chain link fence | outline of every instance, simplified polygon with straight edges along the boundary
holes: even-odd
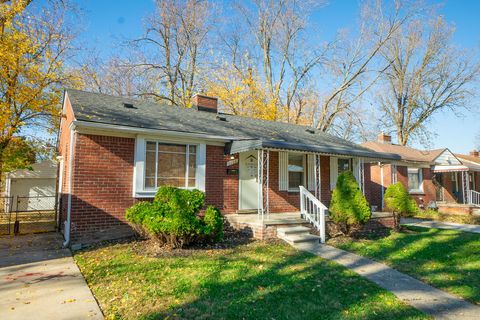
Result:
[[[24,197],[17,196],[13,197],[0,197],[0,234],[36,233],[41,232],[55,231],[56,227],[57,214],[56,213],[56,196],[38,196]]]

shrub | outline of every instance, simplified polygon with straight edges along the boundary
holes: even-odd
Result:
[[[217,241],[222,240],[223,234],[223,219],[218,209],[211,207],[208,208],[203,219],[198,216],[199,212],[204,205],[205,194],[199,190],[191,190],[179,189],[168,186],[160,187],[154,198],[153,202],[140,202],[126,210],[126,218],[134,227],[138,231],[142,234],[159,240],[162,244],[166,244],[174,248],[182,247],[196,241],[210,240]]]
[[[348,171],[345,171],[338,176],[336,187],[333,192],[329,210],[331,220],[347,232],[343,232],[349,234],[352,226],[360,226],[369,220],[371,216],[371,213],[369,205],[358,184],[352,172]]]
[[[223,238],[223,228],[224,222],[223,217],[218,209],[213,206],[208,206],[205,212],[204,220],[205,224],[205,233],[211,240],[216,241],[221,241]]]
[[[409,194],[407,190],[402,183],[398,182],[391,185],[387,188],[384,196],[384,200],[386,208],[393,213],[395,222],[395,229],[399,230],[401,216],[407,216],[415,214],[419,211],[417,204],[413,198]]]

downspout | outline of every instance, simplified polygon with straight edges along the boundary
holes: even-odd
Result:
[[[384,166],[383,164],[379,162],[379,164],[381,172],[380,171],[381,179],[381,200],[382,212],[384,208],[384,190],[385,192],[384,183]]]
[[[5,209],[4,207],[5,212],[10,213],[12,208],[13,198],[14,197],[10,198],[11,192],[11,180],[10,173],[9,171],[6,175],[6,181],[5,194],[7,198],[5,199],[11,199],[5,201]]]
[[[73,173],[72,175],[73,161],[73,154],[75,139],[75,127],[72,122],[70,129],[70,134],[69,157],[68,186],[67,211],[67,218],[64,228],[65,232],[64,234],[65,240],[63,244],[64,247],[68,247],[70,243],[71,219],[71,214],[72,192],[72,179]]]

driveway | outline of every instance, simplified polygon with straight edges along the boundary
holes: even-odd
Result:
[[[69,250],[62,248],[62,236],[56,232],[30,235],[0,237],[0,319],[4,320],[9,319],[103,319],[102,313],[85,281],[73,259]]]

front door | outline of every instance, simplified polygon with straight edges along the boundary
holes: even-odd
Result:
[[[258,209],[258,156],[256,151],[249,152],[244,152],[239,154],[239,209],[241,210]]]

